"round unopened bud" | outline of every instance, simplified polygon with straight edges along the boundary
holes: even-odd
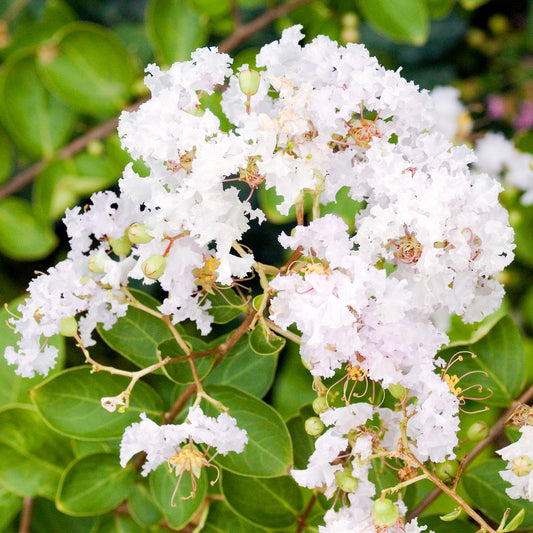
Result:
[[[126,256],[130,254],[131,248],[131,242],[126,234],[120,238],[108,238],[108,241],[114,253],[118,256]]]
[[[512,462],[511,469],[513,473],[520,477],[529,474],[533,469],[533,462],[531,458],[525,455],[515,458]]]
[[[90,272],[97,273],[104,273],[104,268],[106,257],[104,254],[97,253],[90,256],[88,260],[88,268]]]
[[[251,96],[256,94],[259,88],[260,82],[260,76],[259,72],[251,69],[247,69],[239,72],[239,85],[242,92],[247,96]]]
[[[146,277],[153,279],[158,279],[163,273],[165,269],[166,265],[166,258],[162,255],[155,254],[149,257],[142,265],[142,270]]]
[[[482,421],[477,421],[470,426],[467,432],[467,438],[472,441],[480,441],[488,437],[489,433],[489,426],[486,422]]]
[[[391,384],[388,388],[389,391],[393,397],[399,400],[403,400],[407,395],[407,391],[408,392],[406,388],[400,384]]]
[[[60,326],[59,330],[60,334],[66,337],[72,337],[76,334],[78,327],[77,322],[75,317],[67,317],[60,320]]]
[[[319,396],[313,401],[312,406],[313,410],[316,414],[320,414],[326,412],[329,408],[328,402],[326,396]]]
[[[306,433],[312,436],[316,436],[320,435],[323,431],[325,426],[323,422],[317,417],[309,417],[305,422],[305,429]]]
[[[127,234],[128,238],[132,244],[144,244],[149,242],[154,238],[148,234],[144,225],[140,223],[134,223],[129,226],[127,230]]]
[[[459,462],[455,460],[446,460],[446,461],[439,463],[435,465],[435,472],[438,478],[445,483],[449,483],[453,481],[457,474],[459,467]]]
[[[335,477],[337,484],[342,491],[349,493],[355,492],[358,486],[358,482],[357,478],[354,478],[352,474],[352,467],[353,466],[349,465],[342,470],[335,471]]]
[[[391,500],[386,498],[382,500],[376,500],[373,505],[372,512],[372,518],[375,526],[379,528],[391,527],[396,523],[400,515],[398,508],[394,504]]]

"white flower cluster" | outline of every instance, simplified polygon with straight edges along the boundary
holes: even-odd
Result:
[[[371,505],[374,488],[367,475],[370,463],[364,461],[375,451],[396,449],[400,416],[408,416],[407,434],[418,458],[440,461],[452,455],[457,439],[459,399],[437,372],[443,363],[434,356],[448,337],[432,323],[437,315],[456,313],[468,321],[477,321],[497,308],[504,292],[494,276],[513,259],[512,231],[497,198],[501,187],[487,175],[469,170],[474,155],[465,147],[455,147],[439,132],[430,95],[378,63],[361,44],[341,46],[322,36],[301,48],[301,27],[286,29],[279,41],[263,47],[256,60],[261,70],[256,87],[242,89],[242,77],[249,69],[232,76],[229,57],[207,48],[195,51],[191,61],[175,64],[166,73],[151,65],[145,80],[153,95],[138,111],[121,115],[119,133],[125,148],[148,166],[149,174],[143,178],[129,165],[119,183],[120,195],[109,192],[94,194],[90,208],[70,210],[64,218],[72,247],[66,260],[31,283],[29,299],[19,308],[22,318],[12,322],[23,337],[18,350],[8,349],[5,356],[26,376],[47,372],[54,360],[53,347],[42,348],[43,339],[58,332],[63,318],[78,317],[81,341],[88,347],[97,321],[108,329],[127,309],[125,288],[130,278],[160,285],[167,295],[159,309],[175,323],[191,319],[205,335],[213,322],[203,293],[212,291],[215,283],[226,285],[251,273],[254,257],[233,244],[241,239],[253,218],[263,222],[264,216],[229,182],[238,179],[248,185],[251,193],[260,186],[273,189],[282,199],[278,210],[285,215],[293,205],[302,206],[305,195],[313,197],[313,222],[279,238],[284,247],[302,251],[302,258],[270,282],[274,292],[269,317],[280,329],[295,324],[302,335],[301,355],[314,377],[329,378],[344,369],[356,370],[385,387],[402,386],[415,401],[409,403],[407,415],[361,402],[321,414],[329,429],[318,439],[307,469],[292,474],[305,487],[324,487],[329,495],[339,489],[337,456],[349,447],[351,458],[342,465],[359,485],[347,498],[361,509]],[[160,427],[146,418],[126,430],[121,449],[122,465],[137,451],[147,451],[145,474],[173,455],[173,449],[188,438],[217,447],[219,452],[241,451],[245,438],[228,417],[204,423],[203,413],[192,410],[185,425]],[[320,205],[334,200],[341,189],[366,206],[354,218],[357,234],[350,236],[346,225],[337,215],[320,216]],[[329,511],[323,531],[370,531],[354,505],[338,512]],[[221,107],[234,128],[223,132],[216,116],[202,105],[202,96],[228,80]],[[405,531],[421,531],[416,523],[405,526]]]
[[[533,502],[533,426],[525,425],[520,428],[521,436],[519,440],[502,449],[497,452],[504,460],[508,461],[506,470],[500,472],[501,477],[510,483],[511,487],[506,489],[507,494],[513,499],[522,498]]]

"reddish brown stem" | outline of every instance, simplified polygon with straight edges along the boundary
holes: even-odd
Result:
[[[30,533],[31,529],[31,524],[33,511],[34,499],[31,497],[25,497],[23,501],[23,505],[21,514],[21,518],[19,528],[19,533]]]

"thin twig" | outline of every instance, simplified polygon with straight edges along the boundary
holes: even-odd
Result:
[[[313,1],[314,0],[293,0],[270,9],[252,21],[236,28],[234,32],[218,46],[219,51],[226,53],[234,49],[252,35],[267,26],[275,20],[287,14],[297,8]]]
[[[23,506],[21,514],[21,518],[19,528],[19,533],[30,533],[31,529],[31,525],[32,517],[34,502],[34,498],[30,497],[25,497],[23,501]]]
[[[477,444],[461,461],[461,471],[488,445],[496,439],[504,430],[506,422],[520,405],[526,404],[533,399],[533,385],[531,385],[512,405],[498,420],[491,429],[488,436]],[[435,487],[407,517],[410,520],[419,515],[440,495],[441,491],[440,487]]]
[[[307,525],[306,522],[309,515],[316,501],[316,493],[313,493],[304,511],[298,518],[298,524],[297,528],[296,533],[302,533],[305,529]]]

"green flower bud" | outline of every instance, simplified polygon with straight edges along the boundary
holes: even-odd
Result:
[[[321,420],[317,417],[309,417],[305,422],[305,429],[306,433],[312,436],[316,436],[320,435],[323,431],[325,426]]]
[[[335,477],[337,484],[342,491],[346,492],[351,493],[355,492],[358,486],[358,480],[352,476],[352,467],[353,466],[349,465],[342,470],[335,471]]]
[[[143,272],[148,278],[153,279],[158,279],[163,273],[165,269],[166,265],[166,259],[163,255],[159,255],[155,254],[157,255],[153,255],[143,262],[142,267]]]
[[[74,317],[70,317],[66,318],[62,318],[60,322],[60,326],[59,330],[60,334],[66,337],[73,337],[76,333],[78,328],[76,318]]]
[[[129,239],[132,244],[144,244],[149,242],[154,238],[148,234],[144,225],[140,223],[134,223],[128,227],[127,231],[127,235]]]
[[[97,273],[104,273],[104,268],[106,257],[105,255],[96,253],[90,256],[88,260],[88,268],[90,272]]]
[[[388,388],[389,391],[393,397],[399,400],[403,400],[407,395],[408,390],[400,384],[391,384]]]
[[[313,410],[316,414],[320,414],[326,412],[329,408],[327,398],[326,396],[320,396],[314,399],[312,406]]]
[[[487,423],[482,421],[479,421],[472,424],[469,428],[467,432],[467,438],[472,441],[480,441],[488,437],[489,433],[489,427]]]
[[[459,467],[459,462],[455,460],[448,460],[441,463],[435,464],[435,472],[437,477],[445,483],[449,483],[453,481],[457,474]]]
[[[530,457],[524,455],[514,459],[511,466],[511,471],[520,477],[529,474],[533,469],[533,462]]]
[[[108,241],[114,253],[118,256],[126,256],[130,254],[131,248],[131,242],[126,234],[122,238],[108,238]]]
[[[376,500],[373,505],[372,514],[372,518],[375,526],[379,528],[384,528],[393,526],[397,521],[400,515],[398,508],[394,504],[391,500],[386,498],[382,500]]]
[[[251,69],[240,71],[238,76],[239,80],[239,85],[241,90],[245,95],[250,96],[254,95],[257,93],[260,83],[260,74],[256,71]]]

